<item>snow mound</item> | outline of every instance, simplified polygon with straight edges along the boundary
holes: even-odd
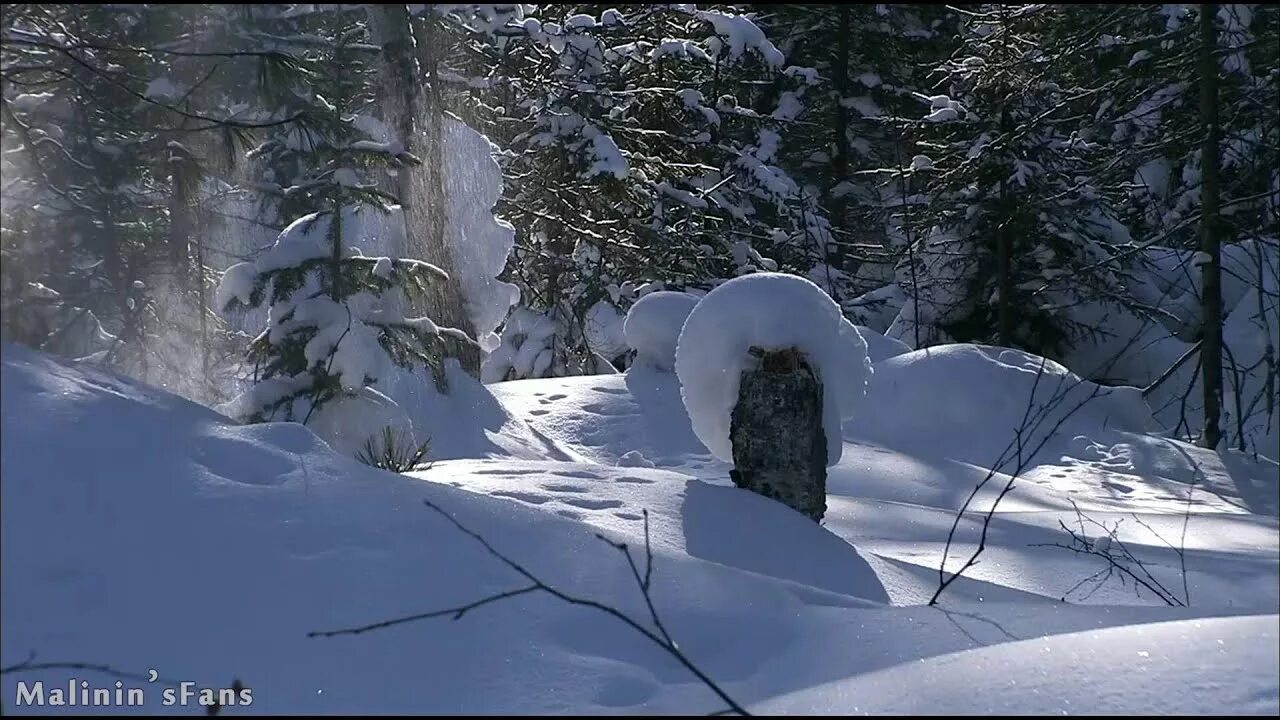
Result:
[[[591,306],[585,314],[583,332],[585,340],[591,350],[610,360],[624,354],[628,347],[625,337],[625,317],[614,305],[602,299]]]
[[[1174,715],[1274,715],[1279,712],[1277,670],[1280,665],[1280,616],[1272,615],[1184,620],[1118,627],[1027,640],[946,655],[901,665],[775,699],[754,710],[761,714],[930,714],[945,706],[950,714],[979,715],[1023,714]]]
[[[627,453],[638,450],[647,460],[706,479],[728,478],[727,469],[712,461],[694,433],[682,402],[678,380],[674,374],[634,364],[625,374],[578,376],[549,379],[509,381],[486,386],[513,415],[579,456],[609,466],[619,465]]]
[[[646,295],[636,302],[627,314],[623,329],[627,345],[636,351],[636,364],[644,364],[659,370],[670,371],[674,369],[677,344],[681,330],[687,318],[699,301],[697,297],[682,292],[658,291]]]
[[[842,452],[841,419],[850,419],[864,396],[871,366],[866,344],[856,328],[843,317],[839,306],[816,285],[801,277],[777,273],[760,273],[740,277],[721,285],[704,297],[690,314],[679,337],[675,365],[685,405],[697,436],[714,456],[725,462],[733,461],[729,435],[732,410],[737,402],[740,377],[753,361],[749,349],[780,350],[793,347],[804,353],[823,384],[823,407],[829,467],[839,461]]]
[[[864,325],[856,325],[857,331],[866,343],[867,347],[867,354],[872,363],[877,363],[886,359],[911,352],[911,348],[905,343],[900,340],[888,337],[877,331]]]
[[[848,426],[852,436],[926,456],[941,455],[991,468],[1013,440],[1017,429],[1027,422],[1023,436],[1026,459],[1046,437],[1065,442],[1078,435],[1095,435],[1101,427],[1114,431],[1147,432],[1156,427],[1139,389],[1131,387],[1104,387],[1083,379],[1056,362],[1016,350],[969,344],[951,344],[918,350],[877,363],[866,401],[876,412],[860,415]],[[1047,444],[1042,452],[1051,453],[1061,445]]]
[[[3,357],[2,557],[0,665],[15,665],[35,652],[39,661],[99,663],[139,674],[154,666],[165,677],[222,688],[238,677],[255,690],[252,711],[261,713],[556,712],[712,711],[719,702],[683,669],[613,617],[538,596],[513,598],[453,624],[443,619],[353,638],[308,638],[308,633],[469,602],[510,588],[519,578],[421,503],[428,498],[540,576],[566,590],[644,619],[646,608],[625,561],[595,533],[641,548],[645,537],[640,508],[654,513],[654,600],[683,651],[739,695],[765,678],[780,677],[791,691],[799,675],[779,672],[788,653],[819,634],[819,610],[878,607],[886,597],[871,568],[848,544],[772,502],[746,492],[642,468],[594,469],[588,464],[474,460],[438,462],[426,480],[383,473],[337,455],[300,424],[232,425],[208,409],[105,373],[72,367],[34,352],[5,345]],[[72,671],[34,670],[5,674],[0,689],[11,700],[18,680],[65,688],[72,677],[110,688],[112,678]],[[469,471],[504,497],[448,487]],[[515,497],[535,490],[553,498],[556,514]],[[847,655],[848,634],[818,654],[824,663]],[[160,690],[147,687],[145,712],[160,709]],[[210,580],[210,568],[234,568],[234,580]],[[627,492],[637,493],[638,506],[623,507]],[[70,447],[90,462],[67,459]]]
[[[413,425],[406,411],[387,396],[371,387],[365,387],[352,394],[340,394],[317,408],[307,425],[310,429],[326,441],[333,450],[349,457],[354,457],[363,450],[370,438],[380,438],[382,429],[389,427],[397,438],[401,438],[406,442],[414,438]]]
[[[448,392],[441,392],[432,380],[420,371],[414,372],[393,365],[374,385],[375,389],[394,400],[407,416],[418,442],[430,441],[429,460],[439,460],[458,458],[503,458],[569,460],[577,459],[576,455],[535,430],[520,418],[512,415],[490,391],[490,387],[481,383],[464,371],[455,359],[450,358],[444,363]]]

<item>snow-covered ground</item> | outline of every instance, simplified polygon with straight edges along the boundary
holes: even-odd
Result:
[[[643,549],[647,511],[653,554],[652,598],[681,651],[747,709],[764,713],[1275,713],[1280,711],[1280,538],[1277,465],[1231,452],[1219,454],[1160,437],[1136,390],[1079,384],[1065,372],[1021,353],[974,346],[942,346],[876,361],[859,414],[845,424],[841,460],[830,469],[828,509],[821,527],[776,502],[736,489],[693,433],[674,373],[642,365],[625,374],[507,382],[458,398],[433,443],[434,467],[404,477],[374,470],[337,454],[296,423],[243,426],[162,391],[7,345],[3,351],[2,541],[0,700],[6,713],[57,709],[14,706],[19,682],[65,688],[69,678],[112,689],[116,678],[90,669],[11,670],[22,662],[98,664],[158,681],[123,680],[146,691],[146,711],[201,712],[203,707],[162,706],[164,681],[252,688],[252,712],[388,713],[707,713],[725,707],[710,690],[637,632],[604,613],[537,594],[518,596],[468,612],[345,637],[307,637],[309,633],[454,607],[528,583],[422,503],[428,499],[552,586],[614,606],[647,624],[647,609],[623,556],[597,536]],[[1027,395],[1060,392],[1082,408],[1032,431],[1022,476],[994,514],[983,558],[929,607],[954,513],[1004,449],[1025,412]],[[1170,607],[1134,583],[1073,586],[1106,567],[1104,560],[1055,547],[1079,521],[1075,508],[1099,523],[1119,523],[1119,537],[1160,583],[1189,607]],[[982,515],[961,520],[948,567],[958,567],[977,542]],[[972,506],[988,508],[1007,477],[998,472]]]

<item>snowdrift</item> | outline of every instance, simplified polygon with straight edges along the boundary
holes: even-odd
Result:
[[[868,387],[867,409],[848,424],[851,436],[929,455],[938,454],[990,467],[1002,456],[1013,458],[1016,448],[1009,448],[1017,429],[1024,426],[1024,456],[1029,460],[1041,442],[1049,441],[1041,451],[1049,455],[1060,450],[1062,441],[1099,428],[1144,432],[1156,429],[1138,388],[1101,386],[1082,379],[1055,362],[1012,349],[966,344],[939,345],[889,358],[876,364]]]
[[[944,706],[952,714],[996,715],[1011,714],[1172,715],[1275,714],[1280,687],[1275,671],[1280,661],[1280,615],[1169,622],[1100,630],[1025,641],[942,656],[919,663],[876,672],[849,681],[813,688],[766,703],[760,710],[769,714],[932,714]],[[1062,678],[1097,678],[1097,682],[1063,683]],[[1191,677],[1182,668],[1195,669]]]
[[[831,476],[828,514],[822,527],[780,505],[729,486],[724,468],[701,449],[685,416],[675,375],[657,372],[500,383],[488,400],[557,450],[522,458],[459,442],[455,452],[480,451],[405,477],[377,471],[335,453],[308,429],[292,423],[244,426],[164,392],[21,348],[3,347],[0,557],[0,667],[24,661],[93,663],[217,689],[237,679],[254,690],[252,711],[264,713],[709,713],[723,708],[710,692],[644,638],[609,616],[532,594],[479,608],[454,623],[442,618],[354,636],[310,639],[306,634],[451,607],[522,586],[523,581],[422,503],[428,499],[556,587],[644,618],[648,612],[622,555],[595,536],[644,548],[646,511],[654,556],[653,599],[666,627],[691,659],[751,711],[935,710],[953,687],[990,688],[1002,711],[1076,711],[1095,687],[1108,689],[1099,709],[1145,712],[1161,687],[1191,711],[1276,712],[1277,531],[1276,517],[1251,513],[1244,482],[1261,498],[1275,495],[1275,466],[1248,465],[1240,456],[1194,455],[1203,468],[1190,503],[1172,459],[1186,448],[1144,444],[1131,432],[1127,467],[1115,446],[1102,458],[1076,451],[1033,467],[996,516],[985,561],[948,591],[941,609],[922,606],[934,586],[943,541],[957,505],[983,468],[910,449],[914,435],[850,441]],[[1072,500],[1102,520],[1140,517],[1150,531],[1130,522],[1123,536],[1166,584],[1180,588],[1177,559],[1152,533],[1177,538],[1185,507],[1193,511],[1185,540],[1191,608],[1165,608],[1151,597],[1114,584],[1064,604],[1059,597],[1098,565],[1040,543],[1058,540]],[[957,363],[977,366],[970,381],[1004,385],[1028,372],[1015,360],[960,347]],[[113,678],[86,672],[49,670],[6,673],[0,683],[10,713],[17,682],[85,680],[108,687]],[[871,381],[932,373],[929,363],[909,355]],[[500,448],[517,425],[480,423],[484,438]],[[1114,694],[1128,668],[1160,684]],[[159,707],[157,691],[143,711],[203,712],[203,707]],[[975,520],[962,522],[959,549],[973,543]],[[910,698],[886,697],[884,687],[914,688]],[[1083,422],[1074,428],[1098,438],[1102,429]],[[993,386],[971,390],[986,399]]]

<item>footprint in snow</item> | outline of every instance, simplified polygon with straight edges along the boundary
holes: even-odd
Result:
[[[210,437],[203,440],[196,453],[197,461],[212,475],[223,481],[242,485],[273,486],[285,483],[293,471],[297,469],[295,461],[287,455],[263,445],[236,438]]]
[[[563,477],[593,479],[597,480],[602,478],[596,473],[585,471],[574,471],[556,471],[551,474]]]
[[[589,491],[584,487],[568,484],[544,484],[540,486],[545,490],[552,492],[575,493],[585,493]]]
[[[593,390],[597,392],[616,395],[624,395],[629,394],[627,390],[615,388],[603,387],[594,387]]]
[[[585,509],[598,510],[622,507],[623,503],[615,500],[594,500],[583,498],[571,497],[573,498],[563,498],[561,502]]]
[[[496,491],[488,493],[493,496],[513,499],[532,504],[540,505],[550,501],[551,498],[537,494],[512,491]]]
[[[615,482],[638,484],[653,484],[655,481],[651,479],[642,478],[633,476],[622,476],[615,478]]]
[[[620,519],[636,521],[637,520],[641,520],[642,516],[634,513],[626,512],[616,512],[612,514]]]
[[[529,413],[530,415],[539,416],[545,415],[549,413],[549,410],[541,409],[530,410]]]

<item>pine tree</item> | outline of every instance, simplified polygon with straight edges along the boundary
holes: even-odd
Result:
[[[339,14],[330,40],[315,60],[320,65],[346,68],[341,81],[330,86],[331,96],[311,92],[296,124],[257,147],[249,154],[263,163],[282,208],[316,208],[287,226],[271,249],[254,260],[230,267],[224,274],[216,303],[224,314],[266,307],[268,325],[250,344],[247,356],[255,368],[255,386],[237,402],[237,412],[250,421],[283,420],[307,422],[319,407],[343,394],[352,394],[374,383],[392,364],[409,369],[429,367],[438,386],[445,387],[444,357],[456,354],[459,344],[474,344],[462,330],[438,327],[429,317],[406,317],[406,309],[449,276],[439,267],[419,260],[364,256],[354,239],[370,241],[369,233],[386,232],[388,224],[378,220],[398,200],[369,176],[419,160],[397,143],[370,140],[365,131],[369,117],[361,112],[369,103],[363,45],[357,44],[364,28]]]

